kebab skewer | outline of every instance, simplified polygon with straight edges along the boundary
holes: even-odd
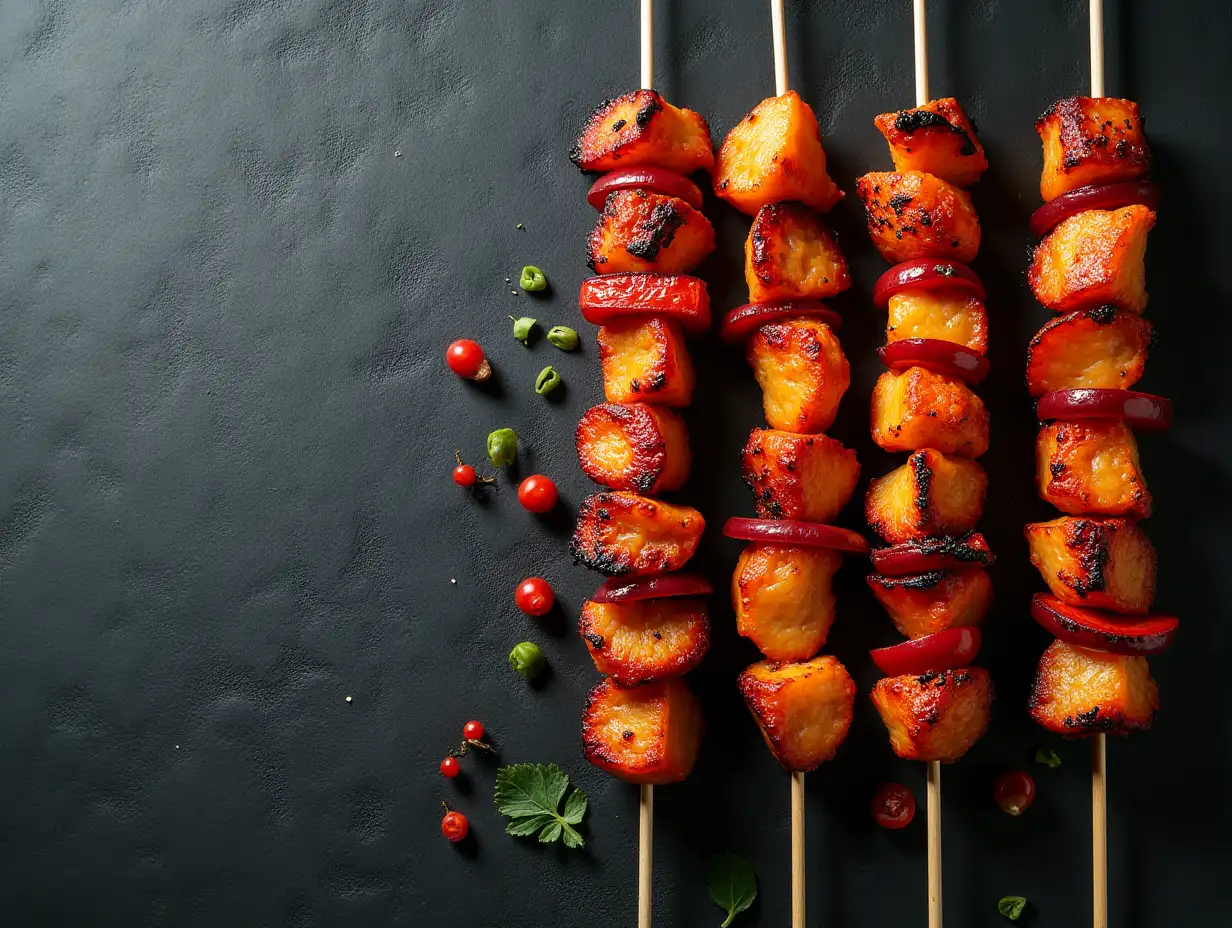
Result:
[[[1068,98],[1053,104],[1036,123],[1044,154],[1040,190],[1045,203],[1031,218],[1032,231],[1040,238],[1027,276],[1036,299],[1060,315],[1037,332],[1028,349],[1027,382],[1042,424],[1037,439],[1037,484],[1040,496],[1064,514],[1057,519],[1025,526],[1031,559],[1051,591],[1033,597],[1031,616],[1058,639],[1042,655],[1030,699],[1030,715],[1043,727],[1066,737],[1092,737],[1093,925],[1107,927],[1106,735],[1150,729],[1160,703],[1146,657],[1168,648],[1179,626],[1176,617],[1150,614],[1155,590],[1156,552],[1137,520],[1151,515],[1152,501],[1139,462],[1134,430],[1167,428],[1172,409],[1167,399],[1131,390],[1144,372],[1153,327],[1142,315],[1147,305],[1144,254],[1160,194],[1148,180],[1150,155],[1138,106],[1130,100],[1104,97],[1101,0],[1090,0],[1091,96]]]
[[[754,428],[743,451],[743,477],[753,494],[758,519],[729,519],[724,534],[750,542],[739,558],[731,585],[738,632],[756,644],[766,658],[741,673],[738,686],[774,757],[791,775],[791,926],[803,928],[806,920],[804,774],[832,758],[846,736],[853,716],[855,685],[845,667],[833,656],[819,655],[836,615],[831,583],[844,552],[865,553],[868,545],[860,535],[829,525],[853,494],[860,472],[855,454],[826,434],[849,383],[849,367],[836,335],[842,319],[822,302],[846,290],[851,282],[845,257],[818,212],[828,211],[843,195],[827,174],[818,123],[812,109],[787,86],[785,25],[781,0],[772,0],[776,95],[761,102],[728,134],[716,157],[714,193],[754,219],[745,248],[745,273],[750,302],[726,314],[721,333],[724,340],[745,346],[746,357],[763,392],[763,406],[769,428]]]
[[[887,545],[874,551],[869,586],[908,642],[871,652],[875,662],[888,676],[875,684],[871,696],[898,756],[927,763],[929,926],[942,925],[940,763],[958,761],[987,728],[994,694],[988,672],[969,664],[979,649],[979,627],[992,604],[992,583],[985,569],[994,557],[977,529],[988,481],[977,460],[988,448],[990,419],[974,389],[987,372],[987,317],[983,284],[968,265],[978,252],[981,228],[966,187],[977,181],[988,165],[973,126],[956,99],[929,99],[924,1],[913,0],[917,107],[876,117],[874,123],[887,139],[896,171],[865,174],[857,183],[873,243],[892,267],[877,283],[873,300],[887,309],[887,345],[878,351],[889,370],[878,379],[872,398],[870,430],[876,443],[885,451],[910,453],[906,464],[871,482],[865,500],[866,520]]]
[[[587,241],[588,265],[598,275],[583,281],[579,300],[584,318],[596,325],[606,401],[584,413],[575,436],[582,471],[606,489],[582,500],[570,548],[576,561],[610,577],[583,606],[578,629],[603,680],[589,692],[582,722],[584,755],[592,764],[639,787],[638,927],[649,928],[652,920],[653,786],[685,780],[696,762],[704,721],[699,702],[680,677],[698,665],[709,645],[710,624],[705,598],[713,590],[703,578],[679,572],[695,552],[705,525],[700,511],[650,496],[679,489],[687,480],[691,459],[686,425],[677,410],[690,404],[695,379],[685,339],[709,329],[710,313],[706,283],[688,274],[715,248],[713,227],[701,212],[701,191],[688,175],[713,167],[713,150],[706,121],[695,112],[673,106],[653,89],[653,8],[651,0],[641,0],[641,88],[600,104],[590,115],[570,156],[581,171],[602,172],[586,198],[601,214]]]

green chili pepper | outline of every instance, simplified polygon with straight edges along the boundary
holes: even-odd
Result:
[[[509,316],[513,323],[513,337],[526,345],[537,320],[530,317],[513,318],[515,317]]]
[[[524,291],[533,292],[541,291],[547,288],[548,284],[546,277],[542,271],[537,267],[528,265],[523,267],[519,281],[519,285]]]
[[[516,433],[511,428],[502,428],[491,432],[487,438],[487,449],[492,465],[497,467],[511,465],[516,458],[518,450],[518,439]]]
[[[553,367],[549,366],[543,369],[536,378],[535,387],[536,393],[540,395],[546,395],[560,386],[563,381],[559,373],[558,374]]]
[[[549,330],[546,337],[551,344],[563,351],[572,351],[579,345],[579,337],[577,332],[569,327],[557,325]]]
[[[546,665],[546,659],[540,647],[534,643],[525,641],[514,646],[509,655],[509,663],[512,669],[528,681],[532,681],[541,674]]]

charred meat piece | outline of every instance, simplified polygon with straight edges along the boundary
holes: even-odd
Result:
[[[765,205],[758,210],[745,245],[745,276],[751,303],[801,299],[826,299],[837,295],[852,285],[848,266],[834,235],[816,213],[799,203],[781,202]]]
[[[962,188],[977,182],[988,166],[984,151],[976,135],[975,128],[958,101],[953,98],[942,98],[911,109],[875,116],[874,123],[888,142],[896,170],[927,172]]]
[[[583,753],[586,759],[603,770],[629,782],[657,785],[683,781],[691,771],[700,747],[704,722],[700,704],[682,680],[673,678],[628,689],[620,687],[609,679],[604,679],[589,692],[582,720]]]
[[[623,602],[585,602],[579,624],[579,630],[600,673],[611,676],[618,685],[628,687],[684,674],[696,667],[708,649],[710,623],[704,600],[694,597],[671,597]]]
[[[892,748],[899,757],[912,760],[950,762],[958,760],[982,735],[990,722],[993,699],[991,676],[983,668],[971,667],[934,673],[883,678],[873,688],[871,698],[889,732]]]
[[[987,349],[987,316],[984,304],[978,299],[962,293],[909,291],[892,296],[889,300],[887,322],[887,342],[891,343],[902,339],[915,338],[937,339],[962,345],[984,355]]]
[[[1136,313],[1142,313],[1147,305],[1144,259],[1148,233],[1155,223],[1155,213],[1146,206],[1132,205],[1115,210],[1089,210],[1072,215],[1061,222],[1036,246],[1028,273],[1028,281],[1037,300],[1047,308],[1062,312],[1090,309],[1108,304]]]
[[[747,342],[746,357],[763,392],[763,404],[767,422],[775,429],[800,433],[821,433],[834,422],[840,400],[850,383],[850,369],[838,339],[828,326],[814,318],[804,317],[761,327]]]
[[[570,154],[570,159],[583,171],[608,171],[618,168],[641,166],[655,166],[687,175],[699,169],[708,170],[713,166],[714,160],[709,128],[704,118],[696,112],[674,107],[653,90],[641,89],[604,102],[591,113]]]
[[[1142,317],[1111,305],[1104,305],[1092,309],[1072,312],[1052,320],[1041,329],[1029,343],[1027,362],[1027,382],[1030,395],[1037,396],[1059,390],[1079,388],[1128,389],[1142,377],[1153,335],[1152,324]]]
[[[857,191],[863,201],[869,232],[874,244],[883,257],[892,265],[918,258],[949,258],[969,264],[978,252],[981,237],[979,222],[969,195],[963,190],[935,176],[917,171],[903,172],[883,172],[866,174],[857,180]]]
[[[739,676],[738,686],[775,759],[788,771],[810,771],[832,758],[846,737],[852,721],[856,687],[845,667],[835,657],[824,655],[806,662],[794,663],[761,662],[753,664]]]
[[[829,211],[844,195],[828,176],[819,126],[812,109],[792,90],[784,95],[763,100],[730,131],[719,150],[713,173],[714,193],[746,214],[753,215],[766,204],[784,201],[798,201],[822,213]]]
[[[1072,515],[1150,516],[1152,507],[1152,499],[1140,466],[1137,446],[1133,433],[1123,422],[1098,420],[1056,421],[1041,428],[1037,438],[1037,478],[1040,497],[1064,513]]]
[[[593,407],[582,416],[576,431],[576,449],[582,469],[591,480],[615,490],[628,490],[651,495],[679,489],[688,477],[691,457],[686,425],[678,414],[666,408],[641,403],[629,404],[608,403]]]
[[[1151,729],[1159,705],[1158,690],[1145,657],[1114,654],[1085,648],[1056,640],[1045,651],[1041,657],[1029,702],[1029,711],[1035,721],[1048,730],[1068,736],[1085,736],[1103,732],[1119,734]]]
[[[1134,521],[1121,518],[1095,518],[1066,516],[1047,522],[1026,524],[1025,531],[1032,561],[1055,596],[1066,603],[1128,614],[1144,614],[1149,611],[1155,591],[1156,557],[1152,543]]]
[[[981,514],[987,486],[987,476],[978,463],[957,456],[947,456],[936,450],[926,449],[913,453],[903,465],[869,484],[865,504],[865,517],[871,528],[888,541],[894,543],[936,535],[958,535],[974,528]]]
[[[603,492],[586,497],[579,506],[576,525],[570,546],[575,562],[606,575],[651,576],[678,570],[689,560],[695,551],[704,528],[704,517],[697,510],[626,492]]]
[[[824,644],[835,617],[835,602],[831,587],[832,577],[841,565],[841,554],[831,549],[750,543],[742,552],[733,575],[732,598],[739,634],[748,638],[771,660],[804,660],[816,654]]]
[[[743,452],[743,478],[753,495],[758,517],[830,523],[848,502],[858,482],[860,466],[855,453],[836,440],[823,435],[812,435],[758,428],[751,432]]]
[[[870,425],[874,441],[885,451],[898,452],[927,448],[976,459],[987,451],[989,439],[989,416],[980,398],[960,380],[919,367],[912,367],[902,372],[888,371],[877,380],[872,397]]]
[[[683,200],[639,189],[617,191],[610,195],[596,225],[588,238],[587,263],[598,274],[623,272],[688,273],[715,249],[714,230],[707,218]]]
[[[676,407],[687,406],[691,399],[696,378],[683,333],[678,324],[664,317],[637,317],[629,321],[602,326],[597,333],[606,399],[613,403],[634,403],[639,402]]]
[[[955,570],[939,570],[899,577],[888,577],[873,573],[867,577],[869,587],[890,616],[897,629],[908,638],[915,639],[954,627],[979,626],[993,603],[993,587],[987,572],[977,566]]]
[[[1135,102],[1113,98],[1072,97],[1055,102],[1034,124],[1042,142],[1044,163],[1041,176],[1040,193],[1045,202],[1078,187],[1134,180],[1146,177],[1150,169],[1150,155],[1142,118]]]

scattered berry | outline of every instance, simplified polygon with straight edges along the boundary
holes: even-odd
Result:
[[[1028,808],[1034,800],[1036,788],[1033,778],[1025,771],[1010,771],[998,777],[993,786],[993,798],[1002,811],[1011,816],[1018,816]]]
[[[555,602],[554,592],[546,580],[538,577],[531,577],[522,581],[515,590],[515,603],[519,609],[527,615],[536,616],[542,616],[551,611]]]
[[[449,345],[446,356],[447,364],[454,373],[461,377],[478,382],[485,380],[491,375],[491,367],[480,344],[468,339],[459,339]]]
[[[476,720],[471,720],[466,723],[464,727],[463,734],[464,740],[469,742],[482,740],[485,733],[485,728],[483,724]]]
[[[541,514],[549,512],[555,507],[558,500],[558,492],[553,480],[543,475],[533,475],[524,479],[519,486],[518,493],[518,500],[524,508],[531,512]]]
[[[916,807],[914,796],[908,788],[899,783],[885,783],[878,788],[873,797],[872,804],[872,813],[877,824],[884,828],[894,830],[906,827],[914,818]]]
[[[441,832],[450,841],[454,843],[462,841],[467,835],[469,831],[469,821],[461,812],[447,810],[441,822]]]
[[[452,472],[453,481],[459,486],[467,489],[471,489],[477,486],[493,485],[497,482],[495,477],[478,475],[473,467],[463,462],[460,455],[460,451],[455,451],[455,458],[457,463]]]
[[[445,757],[440,763],[440,773],[446,778],[452,779],[457,777],[461,771],[460,763],[456,757],[451,755]]]

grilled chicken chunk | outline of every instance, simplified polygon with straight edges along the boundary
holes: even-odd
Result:
[[[771,660],[804,660],[816,654],[824,644],[835,617],[835,603],[831,587],[832,577],[841,565],[841,554],[829,549],[755,543],[746,546],[739,559],[732,580],[732,599],[739,634],[748,638]]]
[[[691,458],[687,428],[680,416],[671,410],[642,403],[626,404],[607,403],[593,407],[582,416],[576,431],[576,449],[582,469],[591,480],[615,490],[627,490],[652,495],[679,489],[688,477]]]
[[[1030,395],[1037,396],[1054,391],[1075,388],[1128,389],[1141,378],[1153,336],[1152,324],[1139,315],[1107,304],[1088,310],[1072,312],[1052,320],[1035,335],[1028,346],[1027,382]]]
[[[1155,223],[1156,214],[1145,205],[1133,205],[1114,210],[1089,210],[1072,215],[1062,221],[1036,246],[1028,273],[1028,282],[1038,301],[1050,309],[1062,312],[1090,309],[1108,304],[1137,313],[1142,313],[1147,304],[1144,259],[1148,233]]]
[[[833,423],[841,398],[849,386],[850,369],[838,339],[827,325],[810,316],[762,326],[748,339],[746,357],[763,392],[763,405],[767,421],[773,428],[800,433],[822,432]]]
[[[1042,427],[1037,438],[1037,478],[1040,497],[1064,513],[1072,515],[1150,516],[1152,500],[1140,467],[1137,445],[1133,433],[1123,422],[1099,420],[1057,421]]]
[[[639,189],[618,191],[610,195],[596,225],[588,238],[587,261],[589,268],[600,274],[625,272],[688,273],[715,249],[714,230],[709,220],[684,200]]]
[[[753,664],[739,676],[738,686],[775,759],[788,771],[810,771],[832,758],[846,737],[852,721],[856,687],[845,667],[835,657],[824,655],[802,663],[781,663],[766,661]]]
[[[641,402],[676,407],[688,406],[695,383],[695,375],[683,333],[676,323],[662,317],[652,316],[600,327],[598,334],[599,351],[606,399],[612,403],[630,403]]]
[[[987,317],[984,305],[980,300],[965,294],[921,291],[898,293],[889,299],[886,338],[889,343],[908,338],[922,338],[937,339],[962,345],[984,355],[987,349]]]
[[[1046,201],[1078,187],[1134,180],[1146,177],[1150,169],[1149,149],[1137,104],[1129,100],[1112,98],[1071,97],[1055,102],[1036,122],[1036,129],[1042,140],[1044,162],[1040,186],[1041,196]]]
[[[700,704],[682,680],[673,678],[628,689],[622,688],[606,678],[589,691],[582,721],[583,752],[588,761],[609,773],[629,782],[658,785],[683,781],[692,770],[701,744],[704,722]]]
[[[982,568],[973,567],[947,571],[939,570],[899,577],[888,577],[873,573],[867,577],[867,583],[898,629],[904,636],[913,639],[951,628],[980,625],[992,604],[993,588],[989,576]]]
[[[888,142],[896,170],[926,172],[961,187],[973,185],[988,167],[988,163],[972,123],[957,100],[953,98],[942,98],[911,109],[875,116],[874,123]]]
[[[754,303],[798,299],[826,299],[837,295],[852,285],[848,266],[834,235],[816,213],[799,203],[770,203],[758,210],[745,245],[745,277],[749,292],[749,301]]]
[[[885,451],[898,452],[927,448],[976,459],[987,451],[989,439],[989,416],[980,398],[960,380],[919,367],[912,367],[902,372],[887,371],[877,380],[872,397],[870,426],[874,441]]]
[[[860,473],[860,466],[855,453],[837,441],[824,435],[809,435],[759,428],[752,430],[743,452],[743,478],[754,497],[758,517],[830,523],[853,495]]]
[[[871,528],[887,541],[894,543],[935,535],[959,535],[973,528],[981,516],[988,478],[979,463],[964,458],[947,456],[933,449],[923,449],[912,454],[904,465],[870,482],[865,501],[865,518]]]
[[[1102,732],[1122,734],[1151,728],[1159,705],[1157,685],[1150,675],[1147,659],[1140,656],[1119,655],[1085,648],[1056,640],[1042,654],[1029,700],[1029,711],[1035,721],[1048,730],[1068,736],[1084,736]]]
[[[656,166],[687,175],[697,170],[708,170],[715,164],[709,128],[704,118],[694,111],[674,107],[653,90],[641,89],[604,102],[592,111],[570,154],[570,159],[583,171],[608,171],[618,168],[641,166]]]
[[[822,213],[829,211],[844,195],[828,176],[819,126],[812,109],[792,90],[783,95],[765,99],[730,131],[719,150],[713,173],[715,193],[746,214],[753,215],[766,204],[784,201],[798,201]]]
[[[697,510],[626,492],[601,492],[585,498],[579,506],[576,527],[569,547],[575,562],[607,575],[650,576],[679,570],[694,554],[704,528],[704,517]]]
[[[1149,611],[1155,591],[1156,557],[1152,543],[1134,521],[1120,518],[1089,518],[1068,516],[1041,523],[1028,523],[1025,528],[1031,559],[1056,597],[1066,603],[1128,614],[1144,614]]]
[[[704,599],[695,597],[673,597],[625,602],[603,603],[588,601],[583,605],[579,626],[579,630],[600,673],[611,676],[618,685],[628,687],[684,674],[696,667],[708,649],[710,624]]]
[[[917,258],[948,258],[968,263],[977,255],[980,242],[980,225],[969,195],[963,190],[935,176],[917,171],[902,172],[877,172],[866,174],[857,180],[857,191],[863,201],[869,233],[877,249],[888,262],[895,264]]]
[[[892,748],[899,757],[910,760],[952,762],[958,760],[982,735],[990,722],[993,697],[991,676],[983,668],[971,667],[934,673],[883,678],[874,685],[871,698],[888,730]]]

